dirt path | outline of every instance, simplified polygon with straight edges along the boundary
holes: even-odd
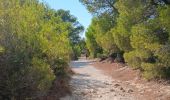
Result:
[[[134,93],[136,92],[135,88],[128,83],[114,80],[110,77],[105,75],[99,70],[98,70],[91,65],[91,63],[94,61],[78,60],[80,61],[75,61],[71,63],[72,68],[75,73],[76,73],[72,78],[70,85],[71,86],[73,90],[72,95],[69,95],[63,98],[60,99],[63,100],[146,100],[146,98],[144,99],[142,95]],[[157,100],[156,98],[155,100]]]

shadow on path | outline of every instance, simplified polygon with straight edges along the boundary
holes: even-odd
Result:
[[[82,60],[84,61],[78,60],[80,61],[72,61],[70,64],[71,68],[79,68],[86,67],[92,63],[96,61]]]

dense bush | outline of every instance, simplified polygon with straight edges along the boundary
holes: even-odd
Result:
[[[67,76],[68,67],[68,63],[70,60],[70,56],[72,52],[71,40],[69,34],[71,34],[72,25],[68,22],[64,21],[60,15],[56,15],[57,11],[52,10],[42,3],[37,0],[0,0],[0,99],[19,100],[30,99],[34,99],[41,96],[44,96],[48,91],[55,79],[62,76]]]

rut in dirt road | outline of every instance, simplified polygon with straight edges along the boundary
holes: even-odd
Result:
[[[112,78],[105,75],[100,71],[94,68],[91,64],[94,61],[80,60],[78,61],[73,61],[71,64],[73,71],[76,73],[72,78],[70,85],[73,90],[72,91],[72,95],[69,95],[63,98],[60,99],[63,100],[142,100],[142,96],[137,94],[135,94],[135,90],[133,90],[132,86],[129,85],[125,83],[122,83],[118,81],[112,79]]]

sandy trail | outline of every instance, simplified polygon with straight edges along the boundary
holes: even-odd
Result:
[[[92,62],[93,64],[93,61],[81,60],[77,61],[70,62],[73,70],[76,74],[72,77],[72,79],[70,83],[71,88],[73,89],[72,94],[62,98],[59,100],[143,100],[145,99],[141,96],[143,95],[137,94],[135,92],[135,88],[129,84],[124,82],[125,83],[114,80],[110,77],[105,75],[99,70],[98,70],[91,65]]]

